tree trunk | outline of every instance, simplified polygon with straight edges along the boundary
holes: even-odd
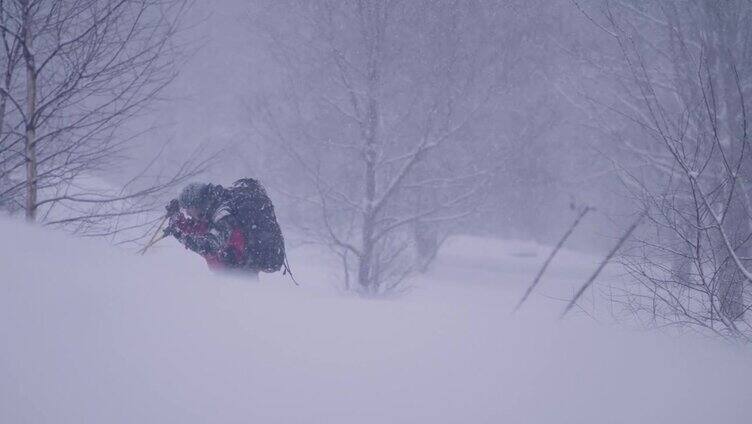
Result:
[[[744,288],[745,278],[734,261],[729,256],[718,276],[717,294],[720,304],[720,312],[731,321],[741,319],[744,311]],[[744,240],[745,236],[749,233],[748,215],[742,199],[741,189],[737,183],[736,192],[728,207],[722,224],[725,232],[729,235],[737,256],[748,259],[750,251],[748,246],[749,242]]]
[[[364,124],[362,125],[364,171],[364,200],[363,223],[361,235],[362,239],[362,246],[358,272],[358,283],[365,292],[371,294],[376,294],[379,289],[379,282],[375,275],[375,263],[376,251],[375,228],[377,216],[376,194],[379,138],[378,129],[380,116],[379,103],[378,99],[380,78],[380,44],[383,33],[383,23],[379,15],[379,5],[365,5],[361,12],[368,21],[367,25],[374,25],[365,32],[370,35],[367,39],[369,56],[367,66],[367,90],[365,116]]]
[[[742,63],[743,58],[737,57],[729,47],[741,43],[738,17],[728,9],[709,2],[705,6],[709,26],[712,30],[707,32],[711,44],[708,50],[708,59],[713,65],[712,69],[718,74],[716,88],[720,98],[718,102],[718,131],[721,137],[720,144],[729,159],[728,164],[719,171],[726,180],[723,199],[730,199],[722,223],[723,228],[730,239],[736,255],[743,258],[748,258],[750,253],[748,237],[750,229],[750,215],[747,209],[745,188],[742,183],[749,172],[748,159],[745,136],[741,120],[746,118],[742,112],[744,98],[739,96],[740,83],[733,74],[731,66]],[[725,264],[718,277],[717,295],[720,303],[720,312],[731,321],[740,319],[744,311],[744,289],[745,277],[731,258],[727,258]],[[741,165],[737,170],[737,163]]]
[[[365,204],[363,216],[362,239],[362,252],[359,264],[358,275],[358,284],[367,292],[374,293],[379,290],[372,278],[374,257],[374,237],[376,189],[376,147],[378,108],[375,99],[369,99],[365,135],[364,159],[365,163],[365,190],[364,194]]]
[[[27,83],[26,92],[27,98],[25,150],[26,170],[26,220],[33,223],[36,219],[37,205],[37,194],[38,184],[37,177],[36,132],[36,111],[37,89],[37,71],[35,65],[35,61],[32,49],[33,36],[30,28],[31,24],[27,12],[24,29],[24,59],[26,67],[26,77]]]

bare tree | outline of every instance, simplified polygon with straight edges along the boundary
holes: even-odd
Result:
[[[154,162],[119,189],[96,182],[96,175],[121,169],[139,134],[126,130],[125,124],[156,100],[159,92],[174,79],[177,71],[175,64],[180,52],[175,36],[190,0],[4,0],[0,4],[0,33],[3,43],[3,80],[0,89],[0,130],[2,134],[0,152],[0,201],[22,206],[28,221],[40,221],[50,225],[74,225],[77,231],[106,221],[109,228],[114,220],[148,210],[143,204],[144,198],[199,172],[205,163],[195,157],[172,175],[154,175]]]
[[[680,2],[666,1],[635,4],[624,2],[602,2],[596,10],[582,10],[614,42],[616,55],[600,57],[599,68],[619,89],[607,95],[593,95],[594,106],[604,111],[604,127],[616,139],[620,158],[616,163],[628,188],[646,210],[652,229],[641,233],[622,260],[637,284],[626,291],[623,302],[639,319],[657,325],[671,324],[706,329],[728,337],[749,338],[752,334],[747,312],[752,302],[747,289],[752,281],[749,277],[750,239],[752,235],[749,182],[752,172],[749,150],[749,99],[752,94],[752,4],[743,1],[715,2]]]
[[[511,28],[520,17],[520,4],[477,1],[377,1],[271,2],[253,15],[254,30],[264,37],[266,50],[276,65],[273,71],[278,77],[273,91],[262,91],[255,97],[253,122],[277,161],[286,156],[287,168],[276,173],[281,190],[296,198],[309,236],[330,246],[341,258],[347,286],[371,295],[396,289],[407,275],[427,262],[453,226],[474,213],[490,178],[499,165],[493,152],[483,148],[499,141],[492,134],[472,132],[479,121],[493,119],[495,101],[507,87],[505,77],[515,64],[518,40]],[[416,260],[416,242],[420,251]]]

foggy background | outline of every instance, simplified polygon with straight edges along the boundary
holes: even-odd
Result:
[[[241,177],[259,178],[270,192],[289,247],[316,245],[327,249],[345,289],[376,296],[398,289],[410,278],[429,270],[445,242],[458,235],[529,241],[552,247],[571,229],[566,248],[598,255],[621,265],[630,285],[616,301],[635,317],[645,313],[649,322],[685,322],[673,314],[692,316],[690,324],[736,336],[748,332],[750,207],[749,104],[752,87],[752,13],[749,2],[513,1],[246,1],[188,2],[180,0],[135,3],[92,0],[85,2],[9,2],[4,8],[3,143],[0,148],[0,205],[11,215],[85,236],[102,236],[117,244],[143,243],[156,228],[166,203],[190,180],[229,184]],[[576,229],[573,223],[582,212],[587,214]]]
[[[595,250],[606,247],[621,223],[606,216],[626,216],[633,212],[612,163],[609,148],[615,142],[604,137],[592,118],[592,105],[583,89],[597,90],[595,83],[587,76],[598,70],[579,56],[582,49],[612,47],[599,30],[569,2],[492,2],[475,5],[477,14],[490,7],[496,15],[486,24],[498,26],[497,33],[479,41],[500,57],[493,58],[497,81],[492,93],[458,142],[485,159],[495,174],[483,197],[482,215],[463,223],[460,232],[555,242],[577,213],[571,207],[594,206],[601,212],[587,224],[590,228],[573,236],[572,243],[580,249]],[[160,137],[172,140],[175,153],[184,155],[203,144],[225,151],[221,165],[208,170],[207,178],[227,184],[243,176],[259,176],[272,191],[305,179],[282,151],[267,148],[276,141],[267,139],[257,130],[260,112],[253,106],[263,97],[282,94],[290,85],[279,77],[285,68],[273,59],[274,49],[264,38],[268,36],[263,21],[285,36],[286,25],[294,25],[297,4],[281,6],[265,2],[224,1],[210,5],[194,4],[190,17],[192,26],[184,36],[195,41],[196,48],[181,68],[179,77],[164,93],[170,100],[159,106]],[[282,222],[288,220],[286,202],[293,200],[281,193],[274,198]],[[434,58],[421,58],[423,46],[415,45],[415,62]],[[440,6],[422,2],[421,7],[429,11]],[[462,10],[462,5],[441,5]],[[432,88],[439,92],[445,88],[437,85]],[[332,115],[332,122],[343,119]]]
[[[752,269],[752,1],[735,0],[0,0],[0,422],[68,423],[261,422],[401,423],[406,422],[751,423]],[[286,272],[240,268],[214,273],[206,267],[214,252],[195,254],[175,232],[165,208],[191,181],[229,185],[248,176],[262,181],[274,205],[260,207],[270,224],[275,212],[284,236],[284,249],[273,247]],[[241,258],[248,257],[254,226],[239,229],[246,239]]]

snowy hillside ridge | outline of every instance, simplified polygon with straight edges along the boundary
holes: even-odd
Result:
[[[563,322],[554,320],[559,304],[544,298],[531,303],[516,316],[509,313],[542,258],[534,244],[465,238],[451,240],[430,273],[414,282],[415,289],[402,297],[386,300],[370,300],[339,294],[332,284],[336,271],[299,248],[290,253],[303,287],[296,288],[280,275],[263,275],[260,282],[210,274],[201,259],[166,239],[145,257],[114,249],[102,240],[80,239],[0,219],[0,394],[0,423],[574,423],[751,423],[752,351],[696,338],[670,339],[653,333],[636,334],[577,317]],[[569,275],[584,275],[593,270],[586,256],[566,251],[543,284],[549,291],[569,283]]]

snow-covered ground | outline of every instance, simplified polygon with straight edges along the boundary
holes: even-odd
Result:
[[[201,260],[168,241],[144,257],[123,253],[98,240],[80,240],[7,221],[0,224],[0,423],[602,423],[752,423],[752,351],[694,337],[634,332],[595,322],[579,313],[564,321],[555,320],[564,305],[560,300],[593,269],[593,258],[567,251],[556,261],[539,289],[519,315],[509,313],[547,252],[534,244],[463,238],[451,240],[430,273],[414,282],[414,288],[402,297],[373,301],[337,292],[332,269],[318,255],[298,249],[291,252],[293,265],[303,286],[297,289],[279,275],[263,275],[260,283],[209,274]]]

